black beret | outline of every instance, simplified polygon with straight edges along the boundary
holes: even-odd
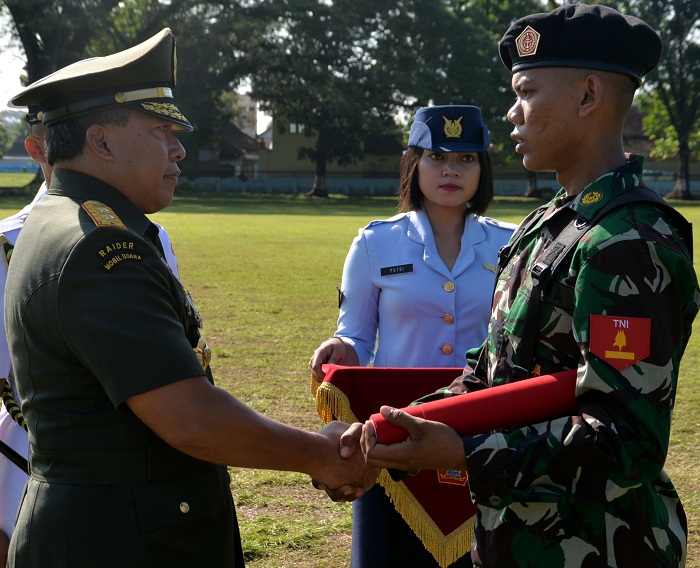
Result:
[[[22,106],[37,105],[42,109],[43,123],[48,126],[69,119],[111,107],[125,106],[173,122],[177,130],[192,131],[192,126],[176,106],[173,97],[176,73],[175,39],[170,29],[166,28],[153,37],[131,48],[108,56],[86,59],[63,68],[29,85],[11,99],[10,106]]]
[[[549,13],[533,14],[519,19],[510,27],[501,40],[499,46],[501,60],[512,73],[535,67],[570,67],[595,69],[625,74],[640,82],[642,78],[658,64],[662,49],[660,37],[651,27],[639,18],[624,15],[608,6],[576,4],[562,6]]]

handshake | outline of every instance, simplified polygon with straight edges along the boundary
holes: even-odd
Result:
[[[379,414],[372,414],[364,424],[357,422],[351,425],[337,421],[330,422],[320,433],[336,440],[336,448],[339,452],[341,473],[348,474],[344,481],[314,478],[314,486],[327,492],[331,499],[350,501],[359,497],[375,483],[381,468],[404,470],[426,469],[467,471],[462,438],[499,429],[534,423],[553,417],[566,416],[576,411],[576,369],[550,374],[472,392],[450,396],[443,393],[432,400],[430,396],[422,398],[422,403],[402,409],[382,406]],[[352,399],[362,401],[369,397],[354,395]]]
[[[427,469],[452,470],[466,470],[466,461],[460,435],[453,429],[445,424],[412,416],[399,409],[383,406],[380,411],[382,419],[408,432],[408,439],[388,446],[378,443],[373,421],[367,420],[364,424],[357,422],[350,425],[336,420],[330,422],[318,433],[334,446],[337,455],[329,457],[327,467],[322,476],[312,477],[313,487],[325,491],[333,501],[352,501],[360,497],[374,485],[382,468],[390,468],[402,470]]]

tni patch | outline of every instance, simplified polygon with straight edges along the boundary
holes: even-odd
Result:
[[[589,348],[590,352],[602,359],[616,369],[621,370],[647,358],[650,354],[651,319],[617,316],[590,315],[590,341]]]

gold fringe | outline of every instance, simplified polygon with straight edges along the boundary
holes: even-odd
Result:
[[[442,568],[445,568],[470,552],[474,529],[475,517],[473,516],[467,520],[448,535],[443,534],[439,528],[403,482],[396,482],[392,480],[387,471],[383,470],[380,475],[378,481],[398,512]]]
[[[351,410],[349,400],[345,394],[336,386],[326,382],[321,382],[317,387],[315,392],[316,404],[316,409],[319,416],[325,424],[335,419],[350,423],[359,421]]]
[[[386,470],[382,470],[377,482],[382,486],[393,505],[411,529],[442,568],[446,567],[468,554],[471,548],[475,519],[474,515],[448,535],[444,535],[415,497],[402,482],[393,481]],[[312,377],[311,382],[311,391],[316,400],[316,409],[319,416],[326,424],[335,418],[350,423],[358,421],[350,407],[349,399],[341,390],[329,383],[317,383]]]

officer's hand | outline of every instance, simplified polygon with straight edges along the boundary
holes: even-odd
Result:
[[[381,469],[367,466],[363,453],[359,449],[359,444],[362,431],[362,423],[356,423],[350,426],[344,422],[332,421],[318,433],[337,439],[337,455],[339,459],[327,479],[318,478],[311,481],[316,489],[325,490],[332,501],[352,501],[361,496],[374,485]]]
[[[462,440],[455,430],[441,423],[414,417],[398,409],[382,405],[380,411],[382,416],[390,422],[409,431],[409,439],[391,446],[378,444],[372,421],[367,421],[364,426],[361,441],[361,446],[369,466],[381,468],[392,468],[406,471],[418,469],[451,470],[466,471],[466,460]]]

